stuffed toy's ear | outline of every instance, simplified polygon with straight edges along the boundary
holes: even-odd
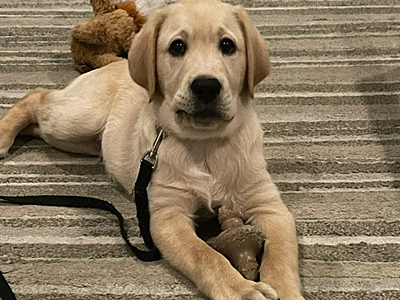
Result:
[[[153,98],[156,90],[157,82],[156,66],[157,56],[157,40],[160,29],[165,19],[165,14],[162,10],[154,13],[151,16],[139,33],[133,40],[129,54],[129,67],[131,76],[134,81],[148,91],[150,102]]]
[[[249,94],[253,99],[254,95],[254,87],[268,75],[270,71],[270,67],[269,54],[264,40],[261,34],[253,24],[245,11],[242,7],[235,7],[235,12],[239,23],[242,29],[243,34],[245,41],[246,46],[247,64],[247,72],[246,76],[247,88]]]
[[[113,2],[113,0],[90,0],[95,16],[111,12],[115,10],[115,6]]]

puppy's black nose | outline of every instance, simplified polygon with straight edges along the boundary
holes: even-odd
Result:
[[[211,77],[201,77],[196,79],[191,83],[190,87],[193,93],[196,97],[197,99],[201,101],[205,104],[207,104],[215,100],[220,93],[222,86],[218,79]]]

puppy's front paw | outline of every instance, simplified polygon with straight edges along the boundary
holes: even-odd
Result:
[[[277,300],[278,296],[274,289],[265,283],[259,282],[257,283],[252,283],[252,287],[248,291],[244,289],[244,295],[242,296],[242,300]]]
[[[215,300],[279,300],[278,296],[274,289],[265,283],[259,282],[258,283],[248,280],[244,280],[239,284],[235,284],[229,288],[225,288],[221,290],[211,298]]]

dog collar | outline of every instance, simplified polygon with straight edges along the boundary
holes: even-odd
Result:
[[[148,150],[143,154],[141,158],[141,163],[144,159],[145,160],[152,164],[153,171],[156,167],[158,162],[158,158],[157,153],[162,141],[166,136],[166,134],[162,128],[158,127],[157,128],[158,133],[153,144],[152,148]]]

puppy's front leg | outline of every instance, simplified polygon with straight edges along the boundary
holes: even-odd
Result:
[[[273,201],[264,201],[247,212],[250,216],[249,220],[251,224],[263,231],[267,237],[267,241],[260,270],[260,277],[261,281],[269,284],[278,292],[279,297],[283,300],[304,300],[301,294],[301,286],[298,267],[298,249],[296,231],[294,219],[292,215],[277,194]]]
[[[268,300],[277,299],[277,294],[271,287],[264,283],[257,283],[244,279],[239,272],[235,270],[224,256],[217,252],[209,246],[196,235],[193,225],[188,213],[183,211],[182,207],[170,206],[151,211],[151,233],[155,243],[161,252],[164,258],[173,266],[193,281],[201,291],[213,300]]]

